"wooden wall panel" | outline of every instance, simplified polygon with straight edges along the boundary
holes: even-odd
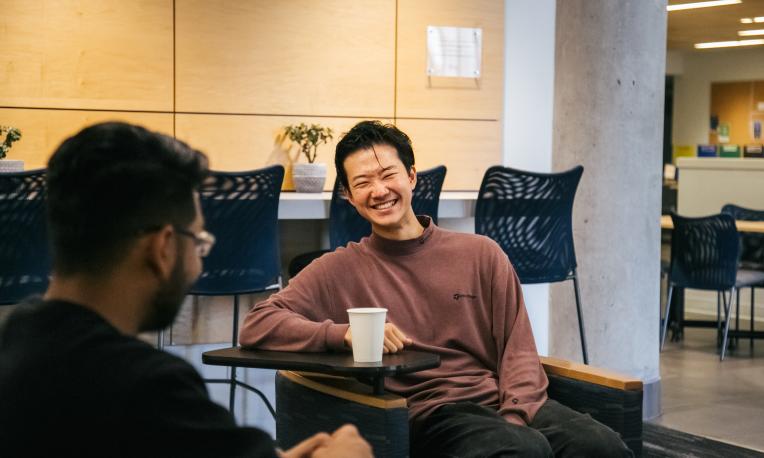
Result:
[[[215,2],[213,7],[205,0],[176,0],[177,54],[176,84],[177,110],[183,112],[280,114],[385,117],[393,117],[394,85],[395,0],[368,0],[361,2],[341,0],[283,0],[225,1]]]
[[[50,156],[63,140],[76,133],[83,128],[94,123],[108,121],[122,121],[141,125],[151,130],[155,130],[171,136],[173,132],[172,114],[62,110],[20,109],[13,108],[5,109],[0,108],[0,119],[2,123],[12,125],[19,128],[22,132],[22,139],[14,144],[7,159],[19,159],[25,161],[25,169],[32,169],[45,167]]]
[[[756,100],[764,102],[764,91],[759,87],[764,85],[764,81],[728,82],[711,84],[711,114],[719,116],[719,122],[730,124],[730,144],[744,145],[751,143],[761,143],[761,139],[756,140],[753,136],[753,120],[764,120],[760,113],[756,112],[757,104]],[[709,141],[717,144],[717,135],[709,134]]]
[[[448,168],[443,190],[478,190],[484,173],[488,167],[501,164],[501,127],[500,122],[448,120],[406,120],[398,119],[397,126],[409,135],[413,144],[417,169],[423,170],[442,164]]]
[[[0,106],[93,109],[171,111],[173,107],[173,23],[172,0],[3,0],[0,6]]]
[[[177,138],[206,153],[210,159],[211,168],[226,171],[238,171],[259,168],[274,164],[283,164],[287,170],[284,186],[285,191],[294,189],[289,172],[294,161],[305,162],[306,160],[299,152],[296,145],[292,145],[290,140],[281,138],[283,127],[290,124],[304,122],[308,124],[315,123],[332,128],[334,132],[334,141],[321,145],[318,150],[317,161],[327,163],[327,178],[325,189],[331,191],[336,175],[334,169],[334,151],[340,136],[361,120],[352,118],[328,118],[320,117],[302,118],[282,116],[206,115],[190,114],[178,114],[176,120],[176,132]]]
[[[479,0],[467,2],[459,0],[399,0],[398,15],[397,117],[406,117],[501,120],[503,105],[503,23],[504,19],[503,2],[492,0]],[[478,80],[466,78],[429,78],[426,74],[426,29],[428,25],[482,28],[483,34],[482,77]]]

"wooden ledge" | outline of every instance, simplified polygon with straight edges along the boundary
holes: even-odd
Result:
[[[357,403],[377,408],[384,409],[407,408],[407,402],[405,398],[389,393],[381,395],[373,395],[371,386],[366,385],[350,378],[307,372],[286,371],[282,370],[279,374],[295,383],[325,394]]]
[[[642,381],[610,370],[598,368],[557,358],[541,356],[540,358],[544,368],[547,373],[621,390],[630,391],[642,391],[643,387]]]

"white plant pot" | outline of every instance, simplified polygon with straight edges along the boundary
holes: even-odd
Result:
[[[0,162],[0,173],[17,172],[24,171],[24,160],[16,160],[2,159]]]
[[[314,193],[322,192],[326,181],[327,167],[324,163],[302,163],[298,164],[294,164],[292,170],[293,181],[297,192]]]

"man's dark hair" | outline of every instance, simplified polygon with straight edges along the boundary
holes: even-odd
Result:
[[[49,160],[47,174],[48,229],[50,234],[54,271],[60,274],[108,272],[125,253],[134,239],[144,231],[155,229],[167,224],[185,227],[192,223],[196,215],[193,194],[208,174],[208,163],[205,155],[182,142],[165,135],[149,131],[142,127],[118,122],[110,122],[89,126],[63,142]]]
[[[379,121],[361,121],[345,134],[336,146],[335,161],[337,176],[345,190],[349,189],[348,178],[344,168],[344,162],[346,158],[357,151],[369,149],[376,145],[388,145],[396,149],[399,158],[408,173],[414,164],[414,156],[410,138],[403,132],[391,124],[383,124]]]

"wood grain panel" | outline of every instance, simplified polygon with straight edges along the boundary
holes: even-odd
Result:
[[[3,0],[0,7],[0,106],[59,108],[172,111],[173,40],[172,0]]]
[[[176,92],[178,111],[229,113],[284,114],[381,117],[393,117],[394,78],[395,0],[372,0],[361,2],[338,0],[288,0],[220,1],[211,6],[207,0],[176,0],[177,52]]]
[[[488,167],[501,163],[501,126],[499,121],[412,120],[404,120],[398,119],[397,126],[408,134],[412,140],[418,170],[423,170],[442,164],[448,168],[443,190],[478,190],[484,173]]]
[[[756,105],[755,101],[757,96],[756,92],[757,84],[763,84],[763,82],[748,82],[728,82],[711,84],[711,113],[717,115],[720,123],[727,123],[730,127],[730,144],[744,145],[750,143],[761,143],[761,140],[753,139],[753,119],[760,119],[755,111]],[[710,141],[714,142],[716,135],[709,134]]]
[[[176,134],[178,138],[203,151],[210,157],[211,167],[216,170],[237,171],[259,168],[274,164],[283,164],[287,170],[283,190],[294,190],[291,178],[291,164],[296,161],[305,162],[304,156],[300,156],[297,146],[282,138],[283,127],[290,124],[304,122],[308,124],[315,123],[332,128],[334,132],[334,140],[318,148],[317,162],[327,163],[327,177],[325,189],[331,190],[336,175],[334,169],[334,151],[341,134],[347,131],[361,119],[347,118],[299,117],[276,116],[215,115],[178,114],[176,120]],[[383,119],[384,123],[392,121]]]
[[[502,114],[503,84],[503,25],[504,17],[503,2],[491,0],[479,0],[467,2],[456,0],[399,0],[398,18],[397,112],[396,117],[475,119],[499,120]],[[428,78],[426,71],[427,54],[426,45],[426,29],[428,25],[481,28],[483,32],[482,77],[478,79],[462,78]]]
[[[14,144],[7,159],[19,159],[25,161],[25,169],[44,168],[50,156],[63,140],[76,133],[83,128],[94,123],[108,121],[122,121],[141,125],[149,129],[172,135],[173,128],[172,114],[88,111],[59,110],[21,109],[0,109],[0,117],[2,123],[18,127],[22,132],[22,139]]]

